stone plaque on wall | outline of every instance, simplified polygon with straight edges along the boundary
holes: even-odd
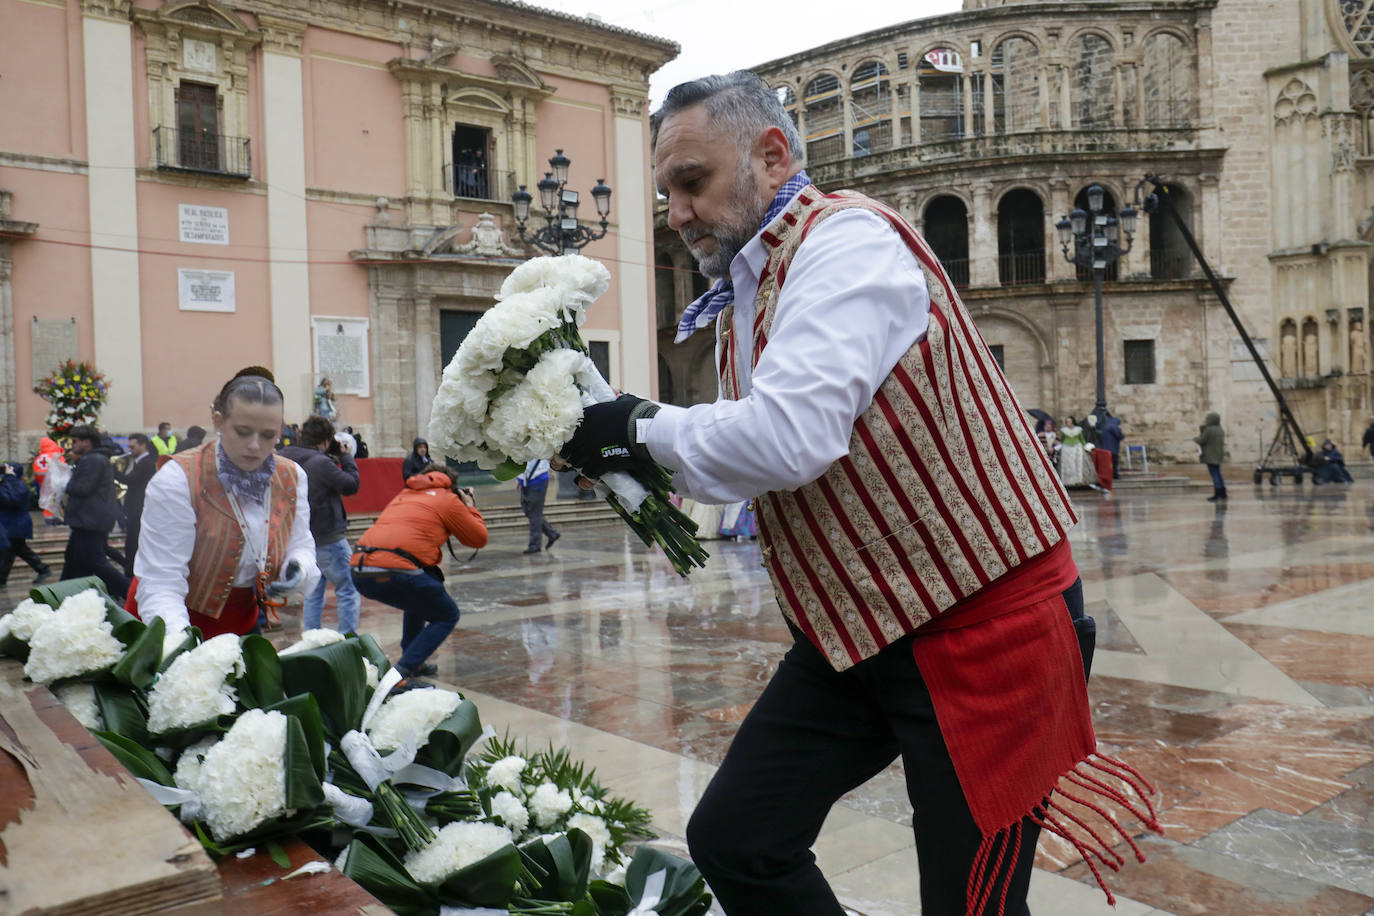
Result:
[[[370,396],[369,354],[368,349],[369,319],[337,318],[318,316],[313,318],[314,332],[315,372],[317,377],[329,377],[335,394],[351,394],[366,397]]]
[[[217,60],[216,47],[213,43],[196,39],[184,38],[182,43],[183,51],[183,65],[185,69],[198,71],[206,73],[215,73],[217,69]]]
[[[31,342],[32,382],[35,386],[58,368],[60,364],[70,359],[74,360],[79,357],[77,327],[75,319],[55,320],[44,320],[34,319],[30,322]]]
[[[236,311],[235,274],[231,271],[183,269],[178,269],[179,305],[181,310],[224,312]]]

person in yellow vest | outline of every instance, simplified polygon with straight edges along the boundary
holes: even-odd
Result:
[[[267,369],[250,366],[225,384],[213,402],[211,416],[217,439],[170,457],[148,483],[134,568],[136,578],[126,606],[145,620],[162,617],[170,633],[194,624],[207,638],[224,633],[246,634],[257,629],[260,612],[291,589],[312,589],[319,576],[310,529],[307,476],[299,465],[273,452],[283,420],[283,396]]]
[[[1023,914],[1038,835],[1043,828],[1065,836],[1086,854],[1116,857],[1089,818],[1115,819],[1091,794],[1130,804],[1143,824],[1157,829],[1148,784],[1126,765],[1097,755],[1086,689],[1093,630],[1066,535],[1077,520],[1066,492],[944,268],[918,233],[896,211],[854,192],[821,193],[802,170],[802,141],[775,93],[754,74],[742,71],[676,86],[652,120],[655,181],[668,202],[667,219],[715,285],[683,314],[679,341],[715,322],[722,399],[686,409],[628,396],[589,408],[562,457],[590,478],[651,459],[675,472],[675,491],[702,502],[755,500],[761,552],[794,642],[745,720],[686,828],[690,852],[727,914],[843,914],[810,849],[833,803],[901,757],[911,800],[924,915]]]
[[[165,421],[159,424],[157,433],[151,440],[158,456],[174,454],[176,452],[178,443],[177,437],[172,433],[172,425]]]

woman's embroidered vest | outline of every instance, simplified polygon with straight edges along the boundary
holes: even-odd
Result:
[[[232,588],[245,542],[238,520],[218,474],[214,442],[172,456],[187,475],[196,522],[195,544],[189,566],[186,608],[213,618],[221,616]],[[270,487],[267,575],[275,579],[284,561],[296,512],[297,478],[293,462],[277,457]]]
[[[913,228],[892,210],[853,191],[825,195],[808,186],[761,238],[769,254],[756,295],[751,366],[764,350],[790,262],[807,234],[826,218],[847,208],[864,208],[886,219],[909,247],[924,272],[931,302],[928,334],[899,360],[853,428],[848,455],[833,463],[820,478],[791,492],[769,491],[757,501],[757,518],[764,559],[784,612],[840,671],[858,663],[1062,540],[1076,519],[1065,491],[1034,437],[1023,411],[938,260]],[[721,319],[720,369],[723,396],[739,398],[732,306]]]

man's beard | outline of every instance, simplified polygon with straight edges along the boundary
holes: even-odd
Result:
[[[745,163],[730,194],[742,209],[737,218],[725,218],[713,225],[702,224],[686,227],[679,233],[698,263],[700,273],[711,279],[721,279],[728,275],[731,262],[759,230],[759,225],[767,209],[759,199],[757,182],[751,169]],[[707,235],[715,237],[716,249],[708,255],[698,255],[691,247],[692,242]]]

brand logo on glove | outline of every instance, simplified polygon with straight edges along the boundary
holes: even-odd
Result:
[[[617,457],[630,457],[631,453],[628,449],[622,446],[604,446],[601,450],[601,456],[603,459]]]

